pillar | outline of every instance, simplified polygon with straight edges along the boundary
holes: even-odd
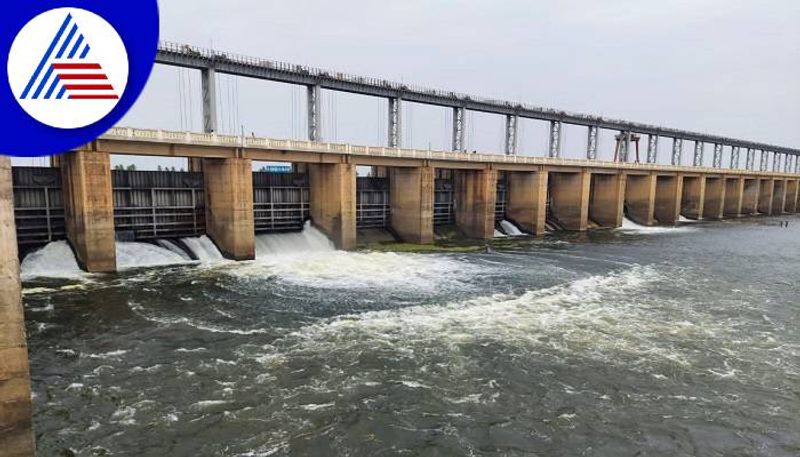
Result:
[[[0,156],[0,448],[2,455],[12,457],[35,456],[35,447],[32,429],[32,413],[29,368],[23,309],[21,301],[21,288],[14,213],[11,162],[9,157]]]
[[[601,226],[615,228],[621,226],[624,213],[625,185],[625,180],[624,175],[618,173],[612,174],[602,174],[598,173],[591,176],[591,184],[589,208],[589,218]]]
[[[588,227],[589,199],[591,180],[591,173],[586,171],[571,173],[564,173],[558,172],[550,173],[549,197],[553,216],[566,230],[577,231],[586,231]]]
[[[683,176],[683,188],[681,204],[681,214],[690,219],[702,220],[704,207],[705,181],[705,177],[701,176]]]
[[[798,189],[800,186],[798,186],[799,182],[796,180],[787,180],[786,189],[786,195],[785,206],[784,211],[788,213],[796,213],[797,211]]]
[[[206,232],[226,258],[234,260],[251,260],[255,258],[255,239],[252,174],[252,163],[250,159],[239,158],[215,159],[203,159],[203,168],[205,187],[206,213]]]
[[[62,189],[67,237],[72,246],[79,264],[85,270],[91,272],[116,272],[116,255],[113,196],[112,190],[110,156],[107,152],[87,151],[76,151],[62,154],[59,161],[62,174]]]
[[[391,168],[389,177],[391,214],[391,227],[402,241],[420,244],[428,244],[433,243],[433,215],[434,193],[434,180],[435,170],[431,167],[420,167],[416,168]]]
[[[784,210],[786,195],[786,181],[783,179],[775,179],[774,182],[774,186],[772,208],[772,215],[778,215],[783,214]]]
[[[725,178],[725,193],[724,216],[727,217],[740,217],[742,213],[745,180],[741,177],[735,178]]]
[[[337,248],[347,250],[356,248],[356,166],[351,164],[343,163],[335,164],[309,164],[310,196],[310,212],[313,223],[328,236],[332,239]]]
[[[483,169],[485,170],[460,170],[455,172],[455,201],[456,223],[466,236],[479,239],[490,239],[494,236],[495,220],[495,209],[497,193],[497,170]]]
[[[657,177],[654,173],[649,175],[628,175],[625,190],[625,203],[628,217],[639,224],[650,226],[655,224],[655,209]]]
[[[759,180],[759,195],[758,212],[762,214],[771,215],[772,213],[772,208],[774,185],[773,179],[767,178]]]
[[[705,188],[704,200],[703,219],[720,219],[723,217],[723,213],[725,200],[725,180],[721,177],[706,177],[705,180],[706,183]]]
[[[759,179],[745,178],[743,180],[742,202],[741,213],[743,215],[753,215],[758,214],[759,198]]]
[[[683,186],[683,178],[680,174],[673,176],[658,176],[656,182],[656,192],[654,212],[654,216],[657,221],[663,224],[676,224],[679,220],[681,209],[681,205]]]
[[[524,231],[537,235],[541,235],[545,233],[548,178],[548,173],[544,171],[536,172],[507,172],[508,199],[506,212],[509,219]]]

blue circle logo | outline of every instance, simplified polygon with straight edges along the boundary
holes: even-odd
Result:
[[[58,2],[36,2],[35,6],[12,6],[11,14],[0,18],[3,30],[11,31],[10,36],[0,36],[0,56],[6,58],[7,84],[0,86],[0,117],[13,128],[0,139],[0,151],[4,154],[19,156],[40,156],[61,153],[92,141],[117,123],[131,107],[143,90],[153,66],[158,43],[158,11],[156,0],[140,1],[132,5],[119,2],[91,1],[75,1],[65,5]]]

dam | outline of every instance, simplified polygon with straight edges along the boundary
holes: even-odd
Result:
[[[772,276],[775,256],[784,259],[778,271],[790,277],[797,268],[796,246],[800,175],[798,149],[541,108],[163,43],[158,63],[202,72],[204,132],[116,127],[90,143],[52,158],[48,167],[12,167],[9,158],[0,157],[0,442],[11,455],[31,455],[34,423],[44,455],[92,455],[139,452],[143,455],[282,455],[290,450],[318,455],[379,453],[387,441],[408,452],[423,452],[431,445],[466,453],[477,449],[581,452],[603,435],[621,437],[601,451],[630,450],[644,429],[658,437],[648,447],[736,452],[757,446],[707,418],[715,411],[736,412],[743,428],[771,451],[797,447],[798,435],[763,436],[763,423],[778,429],[793,421],[787,407],[797,386],[796,317],[789,306],[797,290]],[[214,78],[220,73],[306,86],[308,138],[284,139],[217,133]],[[326,142],[321,135],[321,90],[336,90],[388,99],[389,136],[381,146]],[[452,108],[453,132],[450,150],[403,148],[400,105],[412,102]],[[505,119],[504,151],[467,151],[464,140],[467,111],[497,114]],[[373,232],[422,251],[448,232],[479,248],[468,255],[377,252],[367,249]],[[112,156],[186,158],[187,171],[112,170]],[[530,152],[518,145],[518,124],[523,117],[547,123],[548,147]],[[563,126],[586,128],[584,159],[563,157]],[[601,160],[597,150],[601,129],[618,135],[614,160]],[[670,437],[660,428],[682,417],[694,426]],[[599,434],[595,419],[607,413],[620,420]],[[258,162],[288,164],[288,171],[256,171]],[[500,237],[511,239],[499,253],[487,245]],[[646,157],[633,157],[640,137],[646,139]],[[657,151],[670,139],[671,155],[665,163]],[[684,143],[694,145],[690,165],[684,159]],[[717,261],[722,251],[731,262]]]

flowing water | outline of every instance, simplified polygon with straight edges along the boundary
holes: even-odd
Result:
[[[779,228],[776,218],[697,224],[674,231],[615,230],[500,240],[491,254],[420,254],[335,251],[317,232],[258,237],[256,262],[197,262],[77,280],[73,277],[29,280],[25,291],[37,436],[40,455],[221,456],[462,456],[796,456],[800,454],[800,218],[792,218],[789,228]]]

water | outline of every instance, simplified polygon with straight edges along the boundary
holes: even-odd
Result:
[[[186,247],[191,250],[194,255],[199,261],[209,263],[223,260],[225,259],[211,239],[208,236],[204,235],[200,237],[184,238],[180,239]]]
[[[164,239],[156,240],[157,244],[162,247],[178,255],[184,260],[188,262],[192,260],[190,256],[186,252],[173,242],[169,240]]]
[[[123,270],[136,268],[161,266],[179,264],[188,262],[184,256],[170,250],[154,244],[139,242],[118,242],[116,244],[116,252],[117,270]]]
[[[701,223],[677,232],[602,231],[500,241],[491,254],[342,253],[325,248],[296,254],[285,248],[312,234],[261,241],[256,262],[223,262],[212,268],[184,265],[126,272],[81,284],[69,279],[28,281],[25,298],[34,389],[35,423],[40,455],[58,455],[70,448],[76,455],[199,456],[489,455],[606,456],[797,456],[800,452],[800,283],[800,218],[793,217],[789,228],[779,228],[773,219]]]
[[[70,278],[75,279],[80,278],[84,275],[80,268],[76,259],[69,245],[66,241],[56,241],[48,244],[42,248],[28,254],[23,260],[21,264],[21,275],[23,280],[32,280],[38,277]]]
[[[515,237],[518,236],[525,236],[526,234],[522,232],[519,228],[509,221],[505,220],[501,220],[500,224],[504,232],[509,236]]]

